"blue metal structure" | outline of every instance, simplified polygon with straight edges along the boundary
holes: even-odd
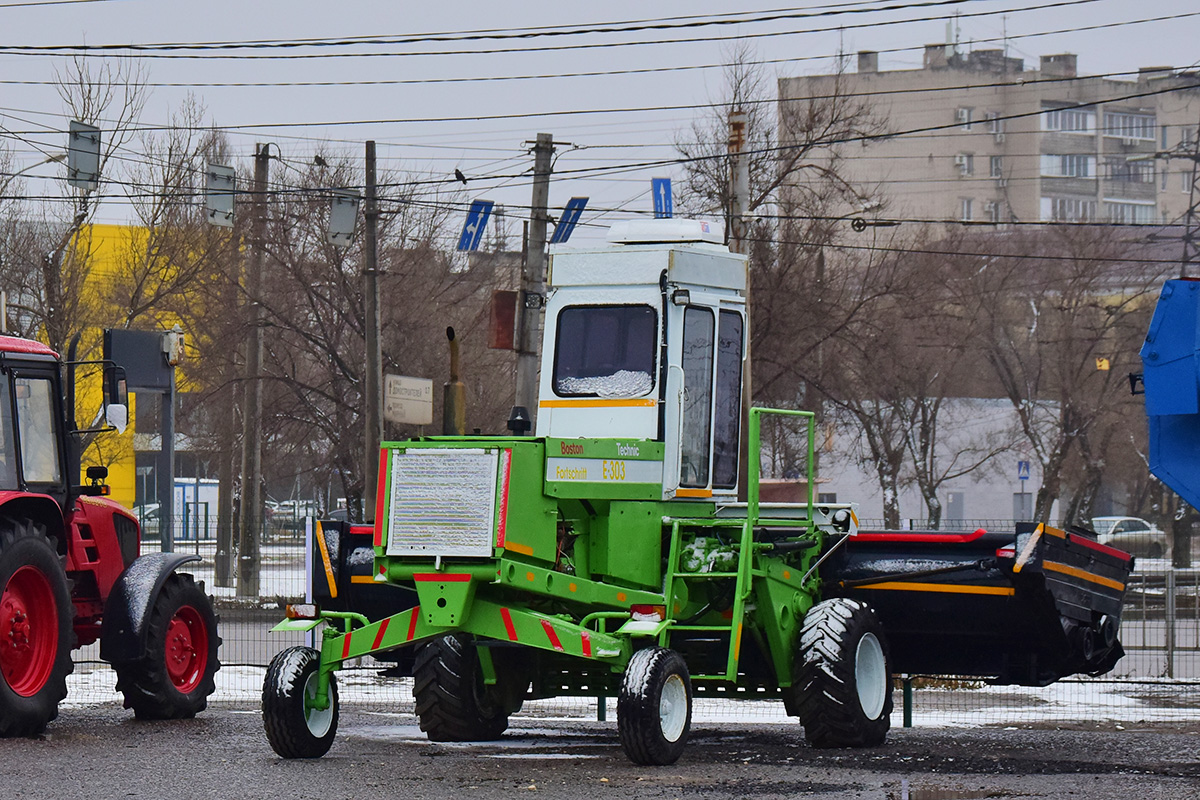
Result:
[[[1149,464],[1151,472],[1194,507],[1200,507],[1200,366],[1200,279],[1174,279],[1165,283],[1141,351],[1146,411],[1149,423]]]

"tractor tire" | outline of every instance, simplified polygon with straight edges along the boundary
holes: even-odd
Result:
[[[137,719],[188,719],[206,708],[208,698],[215,690],[214,676],[219,668],[217,619],[210,600],[189,574],[175,573],[168,577],[150,610],[147,625],[147,652],[140,660],[113,664],[117,677],[117,690],[124,694],[126,708],[132,708]]]
[[[59,703],[67,694],[67,678],[74,666],[70,658],[74,643],[74,608],[63,560],[41,525],[26,519],[0,519],[0,736],[37,736],[59,713]]]
[[[431,741],[448,742],[490,741],[498,739],[508,727],[509,714],[519,710],[528,682],[519,666],[493,656],[498,682],[493,686],[485,685],[480,671],[476,646],[468,636],[461,634],[449,634],[430,641],[419,648],[415,657],[413,695],[420,728]]]
[[[628,758],[636,764],[662,766],[674,764],[682,753],[689,733],[692,709],[692,689],[689,672],[683,658],[675,651],[658,647],[650,647],[634,653],[624,673],[617,703],[618,731],[622,746]]]
[[[328,692],[329,706],[323,710],[306,708],[306,699],[316,698],[320,653],[311,647],[295,646],[280,652],[270,663],[264,683],[262,698],[262,709],[265,732],[272,749],[282,758],[319,758],[329,750],[335,736],[339,718],[336,676],[331,673]]]
[[[799,696],[798,715],[810,744],[817,748],[857,748],[878,746],[883,743],[889,730],[892,707],[892,681],[887,643],[881,625],[872,609],[862,602],[846,598],[835,598],[816,604],[805,617],[800,636],[799,650],[793,668],[793,681]]]
[[[30,520],[0,519],[0,737],[37,736],[57,716],[58,704],[67,694],[66,679],[73,669],[71,654],[75,640],[73,625],[74,609],[63,559],[42,526]]]

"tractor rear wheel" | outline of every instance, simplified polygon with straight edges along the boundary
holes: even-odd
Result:
[[[206,708],[208,696],[215,691],[214,674],[219,670],[217,620],[209,599],[189,574],[175,573],[168,577],[152,606],[147,624],[147,652],[140,661],[113,664],[117,674],[117,689],[124,694],[126,707],[132,708],[138,719],[175,719],[191,717]]]
[[[73,668],[71,651],[74,640],[73,621],[74,610],[62,559],[41,526],[30,520],[0,520],[0,737],[33,736],[40,734],[57,715],[58,703],[67,695],[66,678]]]
[[[447,634],[422,645],[415,656],[413,694],[420,727],[431,741],[454,742],[487,741],[498,739],[507,728],[509,714],[519,710],[529,681],[522,677],[527,673],[513,659],[499,658],[499,652],[492,655],[498,682],[493,685],[484,684],[476,644],[464,634]]]
[[[685,746],[690,726],[692,706],[692,690],[689,672],[683,658],[675,651],[659,647],[650,647],[635,652],[625,670],[617,703],[618,731],[622,746],[630,760],[639,765],[669,765],[678,760]]]
[[[801,631],[799,649],[794,666],[793,682],[799,694],[799,716],[809,742],[816,748],[870,747],[882,744],[889,729],[892,706],[892,683],[887,645],[880,622],[872,609],[863,602],[846,598],[835,598],[816,604],[806,616]]]
[[[265,731],[272,749],[283,758],[319,758],[329,750],[335,736],[338,723],[338,698],[335,675],[330,675],[327,697],[329,702],[325,709],[310,708],[308,703],[317,696],[319,680],[320,654],[314,648],[295,646],[281,652],[271,661],[264,683],[262,699],[262,709]]]

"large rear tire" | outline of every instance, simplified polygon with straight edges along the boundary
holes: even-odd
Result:
[[[413,695],[420,727],[431,741],[452,742],[488,741],[497,740],[508,727],[508,715],[519,709],[528,681],[520,678],[525,672],[493,655],[498,681],[493,687],[485,684],[480,670],[477,647],[467,635],[449,634],[432,640],[419,648],[415,658]]]
[[[865,603],[847,598],[834,598],[818,604],[810,610],[803,623],[798,653],[794,667],[794,682],[799,694],[799,717],[809,742],[816,748],[858,748],[882,745],[890,726],[890,715],[893,708],[890,663],[886,639],[877,616]]]
[[[692,690],[689,672],[683,658],[675,651],[658,647],[650,647],[635,652],[625,670],[617,703],[618,731],[623,750],[635,764],[663,766],[675,763],[683,752],[690,728],[692,705]]]
[[[126,707],[132,708],[138,719],[172,719],[189,718],[206,708],[208,697],[215,691],[214,674],[219,670],[217,620],[209,599],[189,574],[175,573],[168,577],[152,606],[147,624],[147,653],[140,661],[113,664],[117,674],[117,689],[124,694]]]
[[[264,683],[262,699],[262,709],[265,731],[272,749],[283,758],[319,758],[329,750],[336,733],[339,716],[335,675],[330,674],[328,694],[329,705],[324,709],[308,708],[307,701],[317,696],[320,655],[315,649],[296,645],[281,652],[271,661]]]
[[[2,519],[0,523],[0,737],[37,736],[57,715],[58,704],[67,695],[66,678],[72,670],[71,650],[74,642],[73,607],[63,561],[42,527],[29,520]]]

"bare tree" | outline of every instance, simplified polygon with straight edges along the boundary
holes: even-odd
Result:
[[[974,349],[988,369],[984,375],[1012,405],[1025,442],[1042,468],[1042,482],[1033,506],[1035,519],[1049,522],[1053,503],[1063,494],[1069,459],[1079,457],[1101,471],[1112,437],[1103,434],[1101,422],[1128,390],[1121,363],[1135,354],[1148,322],[1149,295],[1162,282],[1160,272],[1136,261],[1123,262],[1134,247],[1125,230],[1063,226],[1051,230],[967,239],[965,252],[978,253],[951,260],[955,273],[948,281],[964,319],[972,323]],[[1081,502],[1068,509],[1064,522],[1072,523],[1087,505]]]
[[[72,119],[104,127],[100,160],[100,187],[112,185],[111,168],[121,157],[121,153],[134,136],[134,127],[147,98],[141,65],[126,59],[95,62],[84,57],[76,57],[57,77],[59,94]],[[40,264],[41,290],[36,309],[38,320],[51,347],[62,351],[71,337],[91,322],[90,314],[95,305],[84,296],[95,284],[88,281],[90,269],[90,242],[79,236],[96,211],[96,204],[87,192],[79,192],[71,203],[68,215],[60,215],[53,229],[52,242]]]

